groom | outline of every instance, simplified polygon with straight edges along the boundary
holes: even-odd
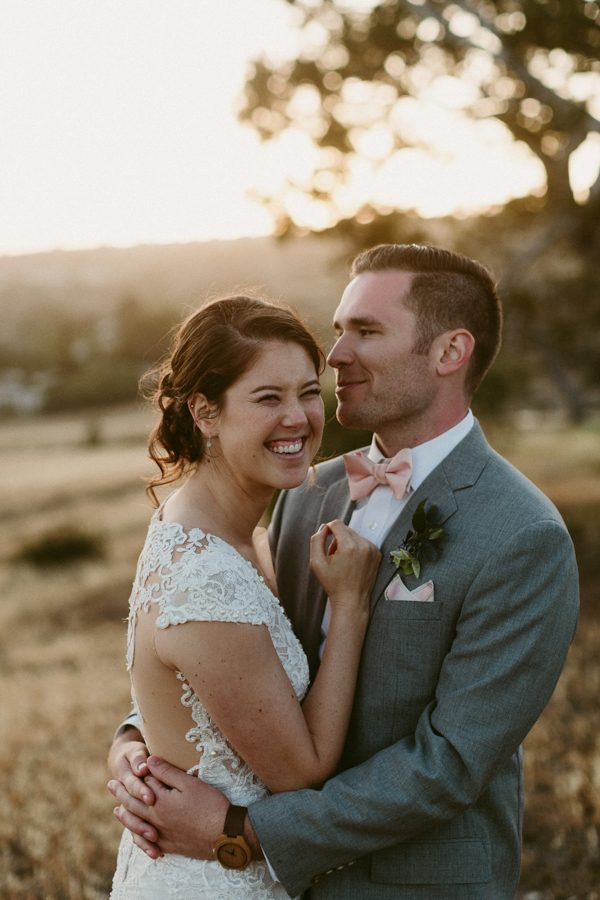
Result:
[[[571,541],[553,504],[489,447],[469,408],[470,399],[493,360],[500,344],[501,310],[491,277],[478,262],[440,249],[411,245],[382,245],[359,254],[334,319],[337,340],[328,358],[337,374],[338,420],[347,427],[373,430],[374,440],[363,456],[351,455],[349,485],[342,458],[317,466],[315,482],[286,493],[279,499],[271,527],[271,542],[282,600],[315,670],[327,621],[326,600],[308,566],[309,537],[321,523],[340,517],[381,547],[382,563],[372,596],[372,614],[363,652],[352,719],[341,770],[322,787],[274,795],[249,806],[244,831],[257,852],[262,852],[290,895],[349,900],[405,898],[409,900],[510,900],[516,893],[519,877],[523,793],[521,743],[551,697],[576,626],[577,574]],[[112,783],[111,789],[122,805],[118,816],[146,849],[210,858],[227,810],[225,798],[196,779],[151,758],[151,777],[143,783],[145,751],[136,732],[127,728],[111,749],[111,770],[124,786]],[[398,497],[392,472],[397,462],[412,469],[407,493]],[[144,807],[139,798],[144,794],[155,803]],[[411,450],[387,464],[403,447]]]

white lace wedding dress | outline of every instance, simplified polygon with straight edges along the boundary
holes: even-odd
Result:
[[[222,539],[195,528],[186,533],[178,523],[162,521],[160,508],[153,515],[144,547],[139,560],[130,601],[128,632],[127,667],[132,670],[136,617],[155,604],[160,608],[154,626],[162,628],[190,621],[223,621],[266,625],[277,653],[299,700],[303,698],[308,685],[308,667],[305,655],[279,603],[253,565]],[[198,860],[172,854],[153,861],[133,843],[130,833],[124,829],[119,850],[111,897],[115,900],[196,900],[242,900],[246,898],[288,898],[287,893],[279,883],[273,881],[264,862],[253,862],[243,871],[225,870],[218,862]],[[186,680],[185,673],[178,672],[176,676],[181,683],[181,703],[189,709],[190,728],[182,738],[194,744],[198,754],[198,763],[187,771],[220,789],[232,803],[245,806],[267,794],[267,789],[235,751],[211,719]]]

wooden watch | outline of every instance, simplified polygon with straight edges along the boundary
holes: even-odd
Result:
[[[252,851],[244,836],[244,822],[247,812],[247,808],[230,804],[226,815],[223,834],[217,841],[214,847],[215,856],[222,866],[228,869],[243,869],[252,861]]]

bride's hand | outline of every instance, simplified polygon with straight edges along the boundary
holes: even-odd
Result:
[[[311,538],[310,564],[313,571],[321,583],[329,598],[333,608],[346,608],[368,610],[370,594],[381,559],[381,555],[375,545],[362,537],[340,520],[335,520],[324,525]]]

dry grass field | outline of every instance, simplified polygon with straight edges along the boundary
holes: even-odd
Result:
[[[134,565],[150,514],[140,478],[148,469],[143,448],[148,416],[134,408],[105,414],[95,421],[85,417],[4,423],[0,428],[0,465],[2,474],[0,532],[0,775],[3,788],[0,806],[0,899],[5,900],[78,900],[107,897],[120,829],[111,814],[112,798],[105,792],[105,756],[112,731],[128,704],[128,684],[124,669],[124,616]],[[522,894],[530,900],[562,898],[600,899],[600,665],[598,655],[600,644],[600,566],[595,560],[600,533],[600,432],[597,426],[563,432],[535,422],[529,430],[494,431],[491,440],[558,502],[574,532],[584,574],[583,605],[580,629],[566,669],[551,704],[526,742],[527,794]],[[29,541],[60,526],[71,526],[102,538],[105,556],[64,566],[37,568],[14,558]]]

